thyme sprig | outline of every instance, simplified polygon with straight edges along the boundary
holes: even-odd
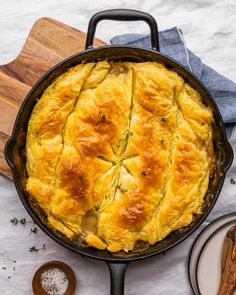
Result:
[[[29,248],[29,252],[39,252],[37,251],[46,249],[46,245],[44,243],[43,246],[40,248],[35,247],[37,246],[33,246]]]
[[[19,219],[15,217],[11,219],[10,222],[15,225],[17,225],[19,223],[23,225],[27,223],[31,223],[34,221],[26,221],[26,219],[24,218]]]
[[[28,223],[32,223],[32,227],[30,231],[30,235],[32,233],[36,234],[38,230],[38,228],[34,226],[35,224],[35,222],[33,221],[27,221],[26,218],[23,218],[19,219],[15,217],[11,219],[10,218],[10,222],[14,225],[16,225],[20,224],[24,225]]]

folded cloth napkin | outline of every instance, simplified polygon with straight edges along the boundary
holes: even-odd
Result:
[[[160,51],[181,63],[184,66],[195,74],[203,83],[212,95],[220,111],[226,126],[227,135],[230,136],[234,123],[236,123],[236,83],[235,83],[218,73],[208,66],[202,63],[200,58],[198,57],[185,47],[182,31],[178,27],[159,32]],[[128,34],[125,35],[117,36],[110,40],[111,44],[120,44],[133,45],[147,48],[151,47],[150,35]]]

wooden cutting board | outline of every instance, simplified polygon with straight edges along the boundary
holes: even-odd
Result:
[[[4,158],[4,147],[6,142],[11,134],[14,123],[19,107],[32,86],[48,69],[63,59],[80,51],[84,50],[86,37],[86,34],[74,28],[47,17],[39,19],[35,22],[32,28],[21,52],[15,60],[8,64],[0,66],[0,173],[6,177],[11,178],[11,172]],[[94,46],[99,46],[105,43],[97,39],[96,38]]]

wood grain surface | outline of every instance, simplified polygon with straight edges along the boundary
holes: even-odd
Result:
[[[26,95],[37,80],[49,69],[54,65],[63,59],[80,51],[84,50],[86,34],[74,28],[52,19],[44,17],[35,22],[32,28],[21,52],[15,60],[8,64],[0,66],[0,173],[6,177],[11,178],[11,172],[4,158],[4,147],[7,140],[11,134],[15,119],[20,106]],[[95,47],[105,44],[96,38],[94,45]]]

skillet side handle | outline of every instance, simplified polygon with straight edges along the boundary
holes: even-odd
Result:
[[[224,171],[226,172],[231,166],[233,162],[234,158],[234,152],[232,147],[230,143],[228,141],[227,144],[224,145],[225,151],[224,158],[225,156]]]
[[[128,21],[143,21],[147,23],[149,25],[151,33],[151,46],[153,50],[159,51],[159,46],[158,29],[156,21],[150,14],[143,12],[135,10],[125,9],[112,9],[110,10],[106,10],[99,12],[92,16],[89,23],[88,28],[86,43],[85,49],[89,49],[93,48],[93,44],[96,28],[99,21],[105,20]]]
[[[4,149],[4,154],[6,161],[11,169],[13,168],[14,164],[13,155],[14,141],[12,136],[11,136],[6,143]]]
[[[107,262],[108,267],[110,272],[110,295],[124,295],[124,281],[126,269],[128,265],[128,262]]]

